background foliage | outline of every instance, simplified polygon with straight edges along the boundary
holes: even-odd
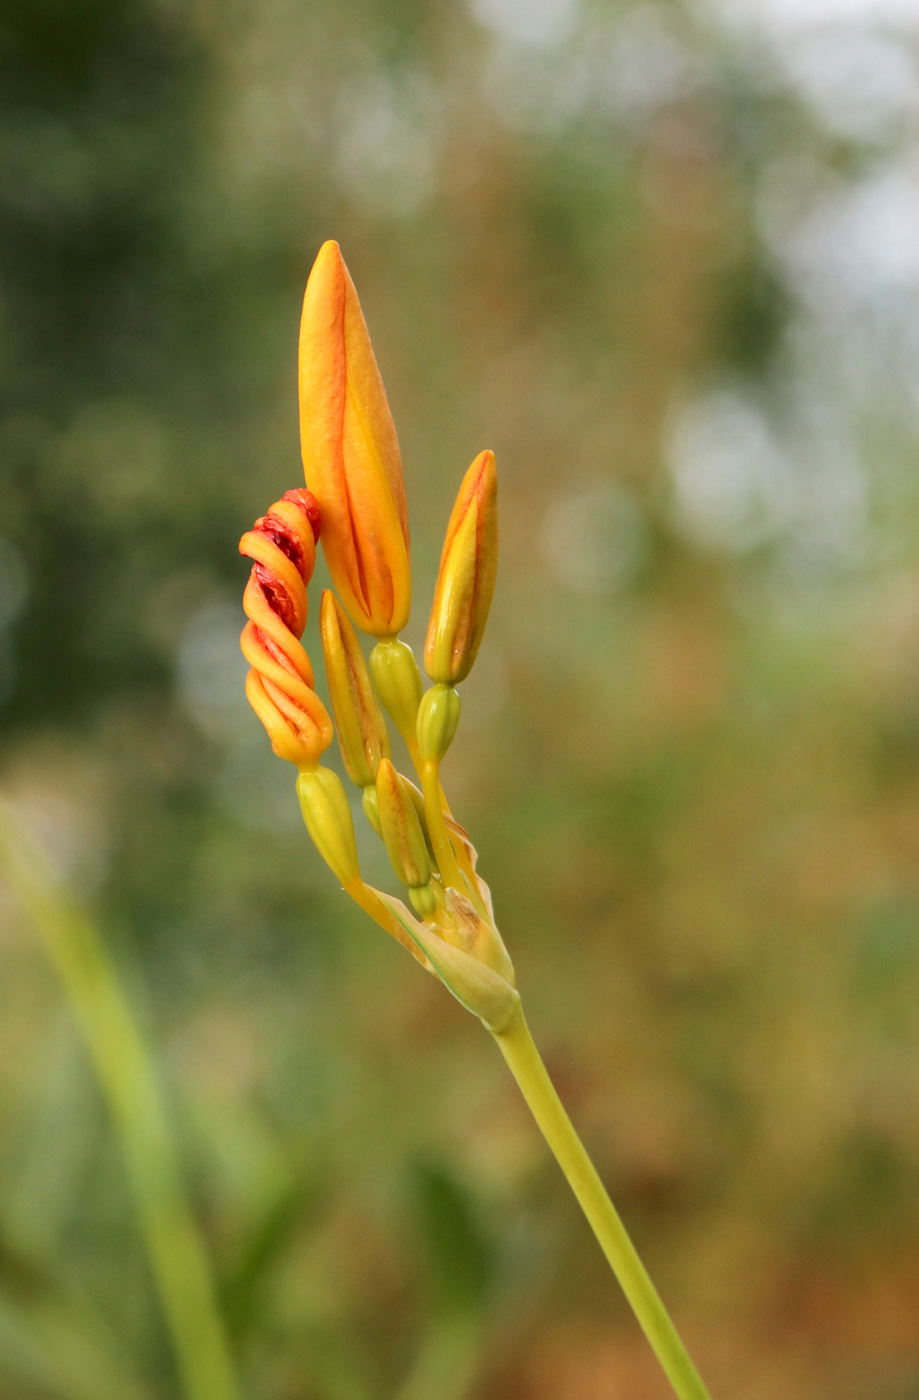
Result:
[[[5,0],[0,7],[0,678],[3,788],[103,927],[156,1043],[250,1396],[274,1400],[606,1400],[667,1394],[597,1250],[484,1034],[396,948],[346,906],[304,836],[290,778],[242,698],[240,532],[299,479],[294,364],[299,297],[320,240],[339,239],[361,295],[403,443],[418,599],[409,640],[420,643],[444,522],[462,470],[487,445],[501,469],[502,559],[495,609],[445,775],[455,809],[472,829],[549,1067],[718,1397],[913,1400],[919,1395],[919,880],[919,711],[917,26],[911,5],[577,0],[261,0]],[[30,929],[7,900],[0,938],[0,1393],[11,1400],[174,1396],[175,1380],[113,1137],[74,1027]],[[368,879],[389,879],[369,835],[363,853]]]

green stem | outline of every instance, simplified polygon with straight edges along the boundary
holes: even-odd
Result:
[[[642,1328],[679,1400],[711,1400],[666,1310],[554,1088],[520,1010],[506,1030],[494,1036],[548,1144],[561,1167]]]
[[[121,1145],[127,1173],[187,1400],[238,1400],[239,1395],[224,1329],[217,1307],[207,1255],[185,1195],[165,1104],[150,1052],[136,1023],[98,929],[60,888],[44,860],[5,809],[0,806],[0,865],[13,893],[30,918],[61,981],[88,1048]]]

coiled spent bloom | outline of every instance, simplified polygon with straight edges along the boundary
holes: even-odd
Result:
[[[322,245],[311,272],[304,297],[299,342],[299,390],[301,446],[307,484],[318,500],[322,515],[323,547],[335,587],[355,624],[374,637],[394,637],[407,623],[411,598],[408,524],[400,454],[395,429],[357,294],[336,242],[329,241]]]
[[[241,634],[241,648],[250,666],[246,682],[246,696],[267,730],[275,753],[302,768],[313,768],[333,738],[331,719],[315,691],[313,668],[300,641],[307,618],[306,587],[314,570],[321,515],[315,498],[305,489],[288,491],[240,540],[239,552],[254,561],[242,604],[249,620]]]

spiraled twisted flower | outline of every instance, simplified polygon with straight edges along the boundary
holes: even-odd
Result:
[[[240,540],[239,552],[254,561],[242,604],[249,620],[241,635],[241,649],[250,666],[246,684],[247,698],[267,730],[275,753],[302,768],[313,768],[334,737],[330,717],[315,691],[313,669],[300,640],[307,620],[307,587],[315,566],[316,544],[320,531],[320,513],[315,497],[305,489],[288,490]]]

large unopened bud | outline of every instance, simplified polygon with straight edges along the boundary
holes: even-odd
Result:
[[[427,844],[415,803],[406,783],[400,776],[389,759],[380,761],[376,782],[377,803],[382,836],[393,868],[400,882],[408,887],[413,904],[423,916],[429,917],[434,914],[435,902],[433,893],[428,887],[433,872]]]
[[[311,272],[304,297],[299,344],[299,387],[301,446],[307,483],[319,502],[323,525],[323,547],[335,586],[356,626],[377,637],[396,635],[407,622],[410,606],[409,534],[400,455],[394,425],[357,294],[336,242],[328,241],[322,245]]]
[[[476,458],[465,475],[447,527],[425,646],[425,668],[432,681],[454,686],[469,674],[479,649],[494,591],[498,549],[497,504],[497,480],[494,454],[485,450]]]
[[[364,790],[374,784],[380,760],[390,752],[386,726],[375,695],[366,663],[353,627],[331,590],[324,590],[322,597],[320,616],[320,629],[329,693],[344,765],[351,780]]]

